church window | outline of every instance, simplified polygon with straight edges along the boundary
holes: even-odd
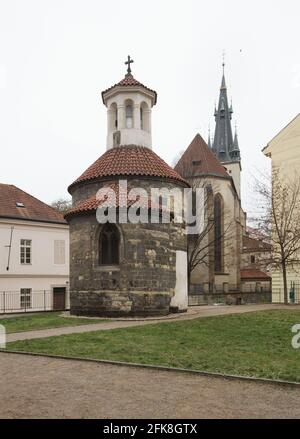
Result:
[[[112,103],[109,109],[108,115],[109,129],[110,132],[113,132],[118,129],[118,111],[116,103]]]
[[[143,109],[141,106],[140,111],[140,125],[141,129],[145,129],[143,127]]]
[[[256,263],[255,255],[251,255],[251,264],[255,264],[255,261]]]
[[[133,126],[133,109],[131,104],[127,104],[129,105],[126,105],[126,128],[132,128]]]
[[[118,127],[118,111],[119,110],[115,109],[115,128],[117,131]]]
[[[116,226],[107,222],[103,227],[100,235],[99,244],[99,261],[100,265],[114,265],[119,264],[119,253],[120,237],[119,232]]]
[[[149,110],[148,106],[146,102],[142,102],[140,106],[140,128],[145,131],[150,131],[150,127],[149,122],[150,124],[149,117]]]
[[[214,234],[215,232],[214,249],[215,272],[223,272],[223,219],[222,204],[222,200],[220,195],[216,195],[214,202]]]

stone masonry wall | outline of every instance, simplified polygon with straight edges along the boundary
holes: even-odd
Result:
[[[170,300],[174,293],[176,278],[176,250],[186,251],[186,237],[183,224],[117,224],[121,236],[120,249],[120,264],[109,266],[99,265],[99,239],[102,225],[98,224],[95,212],[91,214],[72,217],[69,221],[70,229],[70,289],[71,313],[79,315],[119,316],[134,315],[166,315],[169,311]],[[149,188],[149,181],[132,180],[127,186],[132,187],[142,187]],[[160,181],[154,181],[151,186],[156,187],[165,187]],[[90,196],[91,185],[89,185],[88,196]],[[80,192],[81,197],[83,189],[81,185]],[[171,189],[174,185],[167,183]]]

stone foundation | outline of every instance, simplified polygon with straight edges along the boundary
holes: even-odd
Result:
[[[129,291],[131,292],[109,291],[70,291],[70,303],[71,301],[70,311],[71,315],[85,316],[110,317],[133,317],[164,316],[170,313],[170,294],[166,292],[159,293],[155,292]]]

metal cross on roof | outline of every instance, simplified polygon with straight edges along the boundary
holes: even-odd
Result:
[[[224,76],[225,61],[225,57],[226,53],[224,48],[222,54],[222,60],[223,74]]]
[[[135,61],[131,59],[129,54],[127,60],[125,63],[127,66],[128,64],[127,73],[130,74],[131,72],[131,68],[130,64],[134,62]]]

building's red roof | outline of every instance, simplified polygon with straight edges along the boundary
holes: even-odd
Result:
[[[129,199],[128,195],[130,191],[130,188],[127,189],[127,195],[125,191],[120,193],[120,187],[118,182],[111,182],[99,189],[112,189],[115,195],[115,196],[109,191],[105,194],[96,194],[91,196],[87,199],[79,202],[71,209],[65,214],[65,218],[67,219],[75,215],[88,213],[93,212],[105,202],[106,202],[106,207],[131,207],[138,199],[140,207],[147,209],[151,208],[160,210],[168,210],[160,204],[154,205],[148,197],[143,198],[137,197],[133,197],[136,199]]]
[[[259,239],[255,239],[248,236],[243,236],[243,252],[247,253],[250,252],[270,252],[272,249],[272,245]]]
[[[241,279],[244,280],[271,280],[271,278],[269,275],[258,269],[241,269]]]
[[[66,223],[62,215],[51,207],[13,185],[4,184],[0,184],[0,218],[6,218],[28,220],[56,223]]]
[[[197,134],[178,162],[175,167],[175,171],[179,173],[182,177],[187,178],[195,176],[212,176],[230,178],[225,168],[219,161],[201,136]]]
[[[116,147],[108,150],[98,159],[76,180],[69,186],[69,191],[75,185],[81,182],[109,177],[134,176],[140,176],[164,178],[171,180],[175,180],[185,185],[187,185],[186,181],[175,171],[156,154],[150,149],[146,147],[132,145],[126,146]]]
[[[153,90],[149,88],[134,78],[132,74],[128,72],[125,76],[121,81],[115,84],[102,92],[102,99],[104,104],[104,97],[106,93],[117,87],[141,87],[154,94],[154,104],[156,104],[157,100],[157,93]]]
[[[246,234],[251,238],[261,240],[266,243],[269,243],[270,245],[271,240],[269,235],[263,232],[261,229],[248,226],[246,226]]]

